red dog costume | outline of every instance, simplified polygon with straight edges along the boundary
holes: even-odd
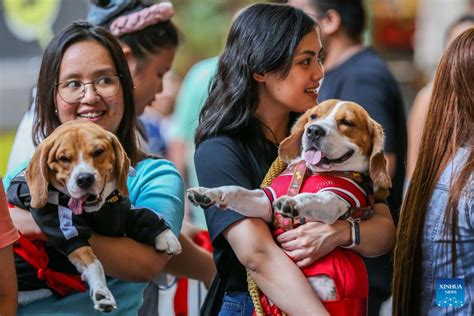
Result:
[[[284,195],[295,195],[301,192],[314,193],[325,191],[330,191],[335,193],[350,204],[351,208],[347,215],[353,218],[365,219],[371,216],[373,212],[372,203],[369,198],[371,192],[370,181],[359,173],[351,172],[333,172],[313,174],[307,169],[304,160],[296,165],[292,165],[274,180],[271,185],[264,190],[271,203],[277,198]],[[368,295],[368,278],[366,269],[362,258],[351,250],[341,248],[337,248],[328,254],[302,270],[307,277],[319,275],[328,275],[334,282],[336,287],[337,301],[323,301],[325,307],[331,315],[366,315],[366,307]],[[300,225],[276,213],[273,222],[274,229],[273,233],[275,237],[287,230]],[[266,298],[262,296],[262,307],[267,315],[280,315],[281,313],[276,306],[271,306]],[[365,189],[362,184],[369,184]]]

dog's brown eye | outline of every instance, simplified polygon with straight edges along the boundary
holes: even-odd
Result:
[[[104,151],[105,150],[100,148],[95,150],[94,150],[92,154],[93,157],[95,158],[101,155]]]
[[[71,159],[66,156],[61,156],[57,159],[61,162],[67,163],[71,162]]]
[[[310,117],[311,120],[314,120],[318,118],[317,114],[311,114]]]
[[[341,119],[340,121],[339,119],[339,124],[348,126],[352,127],[356,125],[352,124],[354,123],[346,119]]]

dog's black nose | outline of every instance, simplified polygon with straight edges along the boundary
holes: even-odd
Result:
[[[306,130],[307,137],[310,139],[314,139],[312,140],[318,139],[326,135],[326,131],[321,127],[317,125],[310,125]]]
[[[87,189],[94,183],[95,179],[94,175],[91,173],[80,173],[76,179],[76,183],[79,187],[83,189]]]

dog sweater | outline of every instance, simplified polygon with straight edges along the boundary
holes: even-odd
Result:
[[[361,257],[352,251],[344,248],[337,248],[301,271],[308,277],[319,275],[327,275],[335,281],[338,300],[368,298],[368,278],[366,269],[363,261]],[[339,197],[348,203],[348,207],[364,207],[369,205],[367,190],[357,182],[349,178],[328,174],[320,173],[306,175],[301,185],[299,192],[314,193],[328,191],[335,193]],[[272,204],[280,196],[287,195],[292,183],[293,172],[287,170],[275,178],[270,186],[263,189]],[[287,230],[288,230],[288,222],[292,219],[285,218],[276,212],[273,224],[273,234],[275,237]],[[297,222],[295,226],[299,225]]]

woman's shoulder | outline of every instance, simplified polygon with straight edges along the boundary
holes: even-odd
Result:
[[[434,191],[431,197],[431,205],[446,204],[453,184],[461,173],[467,162],[469,155],[469,149],[461,147],[453,158],[449,162],[444,169],[435,186]],[[474,200],[474,174],[471,174],[461,190],[460,203],[472,203]]]
[[[218,136],[207,139],[201,143],[197,146],[195,155],[195,159],[208,159],[212,157],[216,158],[223,155],[228,155],[243,156],[244,148],[241,142],[236,138],[230,136],[224,135],[220,135]]]
[[[130,168],[128,180],[128,184],[129,188],[133,190],[134,188],[143,186],[146,182],[147,184],[154,183],[159,186],[161,182],[165,177],[167,182],[173,182],[174,185],[182,186],[182,178],[174,164],[168,160],[164,159],[154,158],[146,158],[136,164],[134,168]]]
[[[464,167],[467,162],[469,155],[469,149],[466,147],[460,147],[454,156],[449,162],[446,166],[438,181],[437,187],[441,186],[448,187],[450,186],[453,179],[457,177]]]
[[[240,143],[238,139],[229,135],[219,135],[207,139],[200,143],[197,147],[197,148],[209,146],[213,147],[214,146],[226,146],[224,145],[231,146],[238,146]]]
[[[135,167],[133,168],[136,174],[147,172],[151,169],[155,169],[157,168],[161,170],[164,170],[177,171],[177,169],[174,164],[170,161],[166,159],[162,158],[150,157],[144,159],[137,163]],[[130,172],[133,173],[133,171]]]

